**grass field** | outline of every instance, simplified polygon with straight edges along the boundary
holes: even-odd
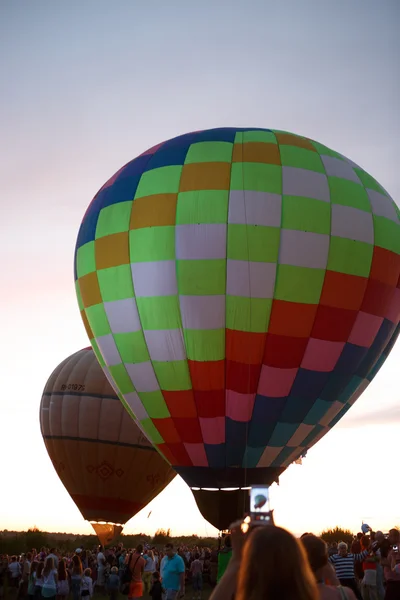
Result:
[[[209,585],[205,584],[204,588],[202,593],[201,600],[208,600],[211,594],[212,589]],[[192,588],[190,584],[186,587],[185,600],[190,600],[193,598],[198,598],[197,594],[196,592],[196,596],[193,596]],[[109,597],[99,594],[93,594],[93,600],[105,600]],[[127,596],[120,594],[118,596],[118,600],[127,600]],[[150,600],[150,596],[143,595],[143,600]]]
[[[17,593],[15,589],[9,588],[5,592],[3,596],[4,600],[17,600]],[[212,588],[207,584],[205,584],[204,589],[202,593],[201,600],[208,600],[212,592]],[[185,600],[190,600],[193,598],[198,598],[197,594],[193,597],[192,586],[189,584],[186,589]],[[108,600],[108,595],[99,593],[94,593],[92,600]],[[127,596],[120,594],[118,596],[118,600],[127,600]],[[143,596],[143,600],[150,600],[150,596]],[[70,594],[67,600],[72,600],[72,595]]]
[[[202,593],[201,600],[208,600],[211,594],[212,590],[210,586],[206,584]],[[197,594],[196,592],[196,596],[193,596],[192,588],[190,584],[186,587],[185,600],[190,600],[193,598],[198,598]],[[104,595],[95,593],[93,596],[93,600],[105,600],[109,597]],[[120,594],[118,596],[118,600],[127,600],[127,596]],[[143,596],[143,600],[150,600],[150,596]]]

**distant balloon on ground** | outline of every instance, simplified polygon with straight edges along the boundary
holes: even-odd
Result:
[[[57,367],[50,377],[44,389],[40,407],[40,424],[45,445],[58,475],[85,519],[91,522],[102,543],[110,543],[122,530],[122,525],[149,503],[174,478],[175,473],[154,448],[125,410],[106,378],[91,348],[86,348],[70,356]]]
[[[188,133],[155,146],[121,168],[96,194],[85,215],[77,238],[75,268],[76,289],[83,322],[98,359],[132,415],[166,459],[193,489],[204,516],[219,527],[227,526],[227,496],[203,488],[238,488],[271,482],[318,441],[347,413],[382,365],[397,338],[399,318],[400,230],[399,209],[386,191],[369,173],[341,154],[309,138],[277,130],[249,128],[224,128]],[[232,511],[237,512],[245,494],[239,489],[231,493]]]

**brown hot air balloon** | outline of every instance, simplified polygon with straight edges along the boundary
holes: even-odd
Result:
[[[54,370],[45,387],[40,405],[40,418],[41,430],[48,453],[62,482],[85,519],[90,521],[102,544],[110,543],[122,530],[122,526],[159,494],[174,477],[175,473],[168,463],[161,457],[124,408],[105,376],[91,348],[87,348],[77,352],[65,360]]]

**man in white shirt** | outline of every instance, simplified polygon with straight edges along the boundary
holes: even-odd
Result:
[[[59,563],[58,557],[56,554],[56,550],[55,548],[51,548],[48,557],[49,559],[49,557],[53,558],[54,566],[57,570],[58,566],[58,561]]]
[[[12,556],[11,561],[8,568],[10,573],[11,579],[11,585],[14,587],[18,587],[19,581],[21,574],[21,568],[20,564],[17,560],[17,556]]]

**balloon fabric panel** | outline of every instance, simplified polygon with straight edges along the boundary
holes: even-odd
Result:
[[[95,353],[108,377],[113,381],[126,407],[167,460],[187,479],[227,486],[241,484],[244,468],[257,480],[257,469],[270,469],[271,480],[318,441],[350,407],[369,383],[371,373],[384,362],[386,349],[399,323],[400,228],[398,207],[378,182],[361,168],[341,154],[305,137],[275,130],[222,128],[186,134],[157,145],[126,165],[100,189],[87,210],[77,239],[75,267],[76,290],[83,320]]]
[[[220,490],[209,491],[202,489],[194,489],[192,492],[198,507],[203,517],[219,530],[227,530],[234,521],[249,512],[250,506],[250,498],[248,489],[237,489],[228,491]]]
[[[79,351],[64,361],[51,375],[43,393],[40,410],[41,430],[48,453],[61,480],[85,519],[92,521],[109,521],[113,523],[125,523],[151,501],[174,477],[174,472],[156,451],[125,410],[105,376],[91,348]]]
[[[91,524],[102,546],[111,545],[118,537],[121,533],[123,528],[121,525],[117,525],[108,523],[96,523]]]

